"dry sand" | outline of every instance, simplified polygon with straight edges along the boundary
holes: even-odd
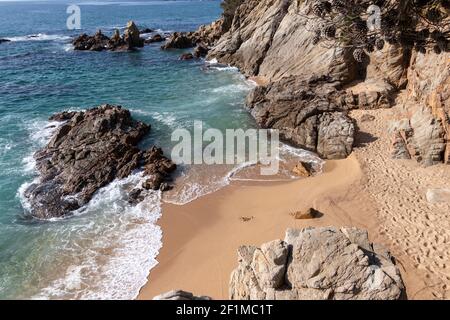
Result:
[[[367,229],[372,241],[382,243],[391,249],[401,270],[407,289],[408,299],[445,298],[450,277],[448,242],[450,238],[450,211],[448,205],[429,205],[424,196],[428,187],[441,187],[447,185],[450,177],[449,169],[443,165],[430,168],[422,168],[411,161],[390,160],[389,151],[389,136],[386,130],[387,121],[391,116],[392,110],[377,110],[371,113],[376,117],[376,121],[359,123],[361,131],[357,139],[357,148],[347,160],[327,161],[323,174],[314,177],[286,183],[236,183],[184,206],[163,205],[163,216],[159,222],[163,231],[163,247],[158,257],[159,265],[151,271],[147,285],[142,288],[139,299],[150,299],[159,294],[174,289],[183,289],[198,295],[207,295],[217,299],[227,299],[230,273],[237,264],[236,251],[239,245],[246,244],[258,245],[271,240],[284,237],[285,229],[291,227],[301,228],[311,226],[354,226]],[[290,213],[313,206],[325,214],[321,218],[314,220],[295,220]],[[357,119],[370,111],[355,111],[352,115]],[[245,223],[242,218],[251,218]]]

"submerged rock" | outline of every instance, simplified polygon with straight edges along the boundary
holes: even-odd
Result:
[[[140,34],[145,34],[154,32],[153,31],[153,30],[149,28],[145,28],[140,30]]]
[[[129,111],[118,106],[104,105],[96,108],[78,112],[65,112],[52,116],[50,120],[63,121],[50,141],[43,149],[35,153],[36,167],[40,175],[39,181],[29,186],[24,195],[31,204],[31,215],[38,218],[44,219],[64,216],[86,204],[92,197],[96,191],[116,179],[124,178],[130,175],[132,171],[143,166],[146,175],[158,175],[158,180],[152,188],[157,189],[177,167],[165,157],[160,149],[154,147],[147,151],[140,150],[137,145],[150,130],[150,126],[138,121],[133,120]],[[130,198],[135,200],[139,198],[140,192],[134,190]]]
[[[369,242],[367,232],[354,228],[338,228],[311,228],[300,230],[289,229],[286,233],[285,241],[277,240],[264,244],[259,248],[251,246],[241,246],[238,251],[238,266],[232,273],[230,283],[230,298],[240,300],[317,300],[330,299],[334,300],[367,299],[393,300],[400,299],[404,291],[404,286],[398,269],[387,251],[377,245],[373,245]]]
[[[8,39],[0,39],[0,44],[6,42],[10,42],[10,40]]]
[[[174,49],[185,49],[194,47],[196,42],[196,38],[193,32],[175,32],[168,38],[166,44],[165,44],[161,47],[163,50]]]
[[[179,59],[180,60],[190,60],[194,59],[194,57],[192,53],[185,53],[181,55]]]

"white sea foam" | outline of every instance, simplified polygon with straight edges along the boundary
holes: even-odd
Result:
[[[66,256],[67,260],[60,275],[33,297],[35,299],[134,299],[138,294],[141,287],[146,283],[149,272],[157,263],[156,257],[162,245],[162,230],[155,224],[161,215],[160,192],[146,191],[144,201],[135,206],[128,203],[127,194],[133,187],[142,183],[143,179],[142,173],[138,172],[122,180],[117,180],[98,191],[89,204],[84,207],[77,212],[79,218],[73,217],[67,220],[71,241],[66,243],[65,247],[59,248],[60,254]]]
[[[26,128],[29,133],[30,140],[32,143],[32,150],[29,155],[25,157],[22,161],[24,168],[24,172],[27,174],[31,173],[35,171],[36,162],[33,155],[36,150],[45,146],[49,141],[55,132],[64,122],[50,121],[43,121],[39,120],[26,123]]]
[[[34,34],[22,36],[9,37],[5,38],[13,42],[34,41],[66,41],[72,38],[68,37],[70,36],[60,35],[49,35],[44,33],[40,33],[38,34]]]
[[[176,118],[174,113],[170,112],[153,112],[151,115],[153,119],[154,119],[172,128],[177,127],[177,118]]]
[[[135,172],[127,178],[115,181],[98,191],[87,205],[74,212],[74,215],[67,218],[59,218],[50,220],[54,224],[53,233],[59,233],[54,242],[63,263],[54,269],[44,287],[32,298],[37,299],[132,299],[137,296],[141,287],[146,283],[149,272],[157,263],[156,257],[162,245],[162,233],[156,222],[161,215],[161,192],[144,191],[145,200],[135,206],[128,202],[129,191],[135,187],[141,185],[145,178],[141,172]],[[47,144],[57,129],[63,122],[34,121],[25,124],[32,142],[33,151]],[[36,177],[33,181],[22,184],[17,193],[23,207],[27,211],[31,210],[31,204],[23,194],[31,184],[40,181]],[[35,172],[35,163],[32,154],[24,160],[26,173]]]

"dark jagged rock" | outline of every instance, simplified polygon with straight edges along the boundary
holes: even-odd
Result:
[[[35,153],[36,166],[40,175],[39,182],[32,184],[25,192],[25,196],[32,205],[30,214],[35,217],[43,219],[64,216],[86,204],[96,191],[116,179],[124,178],[131,174],[133,170],[144,166],[145,175],[158,176],[151,189],[158,189],[161,185],[176,168],[176,165],[164,156],[162,150],[154,147],[147,151],[140,150],[137,145],[151,128],[144,123],[133,120],[128,110],[123,109],[119,106],[104,105],[83,112],[65,112],[54,115],[50,119],[63,122],[45,148]],[[139,200],[140,191],[133,191],[130,199]]]
[[[10,42],[10,40],[6,39],[0,39],[0,44],[6,42]]]
[[[140,34],[145,34],[152,33],[153,31],[153,30],[149,28],[145,28],[141,30],[140,29]]]
[[[159,34],[158,34],[154,35],[154,36],[150,38],[145,40],[144,42],[145,44],[149,44],[154,43],[161,42],[165,41],[165,38]]]
[[[140,39],[140,33],[137,27],[133,21],[128,21],[127,26],[123,37],[125,42],[127,43],[129,48],[136,48],[143,47],[144,45],[144,39]]]
[[[199,43],[194,50],[194,54],[193,55],[197,58],[206,57],[209,51],[209,49],[205,44],[201,43]]]
[[[133,21],[129,21],[122,37],[117,29],[115,31],[112,37],[110,38],[105,35],[99,30],[94,36],[90,36],[86,34],[83,34],[76,38],[72,43],[74,46],[74,50],[89,51],[102,51],[106,50],[115,51],[123,51],[132,50],[136,48],[143,47],[144,43],[144,39],[141,39],[139,31]]]
[[[170,186],[165,183],[170,174],[176,170],[176,165],[170,160],[164,156],[161,148],[153,147],[147,151],[143,154],[144,168],[144,173],[151,177],[144,183],[143,187],[148,190],[157,190],[166,191],[170,189]]]
[[[278,129],[282,138],[298,146],[318,153],[321,157],[329,159],[338,159],[347,157],[351,153],[354,140],[355,126],[351,118],[347,115],[347,111],[357,106],[357,100],[351,93],[347,94],[336,87],[336,83],[330,77],[312,78],[307,82],[294,77],[288,77],[264,87],[256,87],[247,98],[247,105],[259,125],[265,128],[271,128]]]
[[[193,32],[174,32],[169,38],[165,44],[161,47],[163,50],[174,49],[185,49],[194,47],[196,43],[197,38],[195,36]]]
[[[179,59],[182,60],[192,60],[194,57],[192,53],[185,53],[181,55]]]

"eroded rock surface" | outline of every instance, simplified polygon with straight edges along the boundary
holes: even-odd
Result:
[[[284,240],[277,240],[264,244],[259,248],[251,246],[241,246],[238,251],[238,266],[232,273],[230,281],[230,298],[241,300],[255,299],[260,300],[316,300],[331,299],[336,300],[359,299],[370,299],[391,300],[400,299],[404,291],[404,286],[399,272],[387,250],[380,246],[370,243],[367,232],[354,228],[329,228],[312,228],[300,230],[289,229]]]
[[[39,175],[38,181],[30,185],[25,192],[25,196],[32,205],[30,215],[43,219],[64,216],[79,208],[88,202],[97,190],[116,179],[124,178],[131,174],[133,170],[143,167],[150,180],[144,187],[148,189],[159,189],[176,167],[172,162],[163,155],[161,149],[154,147],[147,151],[140,150],[137,145],[150,130],[150,126],[138,121],[133,120],[128,110],[123,109],[119,106],[104,105],[86,111],[74,112],[65,112],[53,115],[50,120],[62,122],[50,142],[41,150],[35,153],[36,165]]]

